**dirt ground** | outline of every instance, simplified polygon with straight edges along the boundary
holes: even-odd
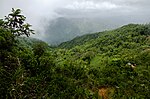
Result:
[[[114,89],[109,87],[103,86],[101,87],[100,87],[98,91],[99,99],[111,99],[111,95],[113,94],[114,90]]]

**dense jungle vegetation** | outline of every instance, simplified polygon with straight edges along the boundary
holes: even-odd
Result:
[[[150,99],[150,25],[148,24],[140,25],[142,24],[132,24],[126,25],[114,30],[85,35],[74,39],[70,41],[63,43],[58,46],[54,47],[49,46],[48,44],[42,41],[36,39],[30,38],[30,34],[34,32],[30,27],[31,25],[25,23],[25,17],[19,13],[22,11],[18,9],[17,10],[13,9],[11,14],[10,14],[4,19],[0,21],[0,99],[39,99],[43,98],[48,99],[99,99],[103,98],[104,99],[108,98],[117,99]],[[105,91],[103,96],[102,89]],[[28,37],[21,36],[23,35]]]

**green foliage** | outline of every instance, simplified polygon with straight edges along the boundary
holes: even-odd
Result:
[[[70,49],[78,45],[82,45],[87,42],[93,39],[94,39],[98,38],[100,33],[99,34],[97,33],[93,34],[89,34],[78,37],[77,37],[70,41],[62,43],[59,45],[59,48],[66,48]],[[101,32],[101,34],[102,34],[102,33]]]
[[[75,38],[74,40],[63,43],[56,48],[50,48],[45,42],[31,38],[19,37],[14,39],[14,35],[16,36],[23,35],[16,31],[14,33],[11,28],[16,28],[20,26],[19,24],[23,24],[24,18],[23,16],[20,16],[20,10],[13,10],[13,14],[9,14],[8,18],[12,19],[12,23],[6,23],[11,25],[7,27],[2,26],[7,21],[0,21],[0,75],[0,98],[12,98],[16,99],[29,98],[48,98],[55,99],[59,98],[64,99],[68,98],[71,99],[96,99],[102,96],[98,96],[98,92],[102,86],[107,86],[109,90],[107,95],[113,99],[126,99],[130,98],[143,99],[150,99],[150,79],[149,81],[150,73],[150,64],[149,60],[150,58],[149,25],[130,24],[117,29],[111,31],[107,31],[99,33],[87,35]],[[24,35],[29,36],[28,33]]]
[[[25,35],[29,36],[29,32],[33,32],[32,31],[29,27],[28,25],[27,27],[25,23],[24,25],[25,17],[22,15],[20,15],[20,11],[21,12],[18,8],[17,10],[12,9],[12,13],[8,15],[5,19],[5,20],[0,19],[0,98],[20,98],[21,96],[22,95],[17,92],[21,92],[22,89],[19,87],[21,87],[19,82],[18,81],[23,74],[24,72],[23,66],[22,68],[20,60],[18,57],[17,52],[19,51],[16,45],[17,45],[16,38],[14,37],[26,34]],[[16,94],[13,93],[15,92]],[[18,95],[20,96],[17,96]]]
[[[65,43],[63,43],[59,46],[65,46],[62,48],[73,48],[67,51],[66,50],[67,55],[63,54],[64,55],[60,56],[65,58],[65,60],[69,59],[76,66],[85,67],[87,67],[83,69],[88,71],[88,72],[83,74],[88,74],[88,79],[87,83],[91,83],[90,79],[92,78],[92,85],[87,85],[89,88],[89,86],[96,87],[104,85],[110,86],[114,88],[115,88],[115,93],[112,98],[149,98],[149,96],[148,92],[150,92],[148,88],[150,87],[148,78],[149,78],[149,46],[149,25],[145,25],[129,24],[118,29],[104,32],[104,34],[99,37],[90,40],[85,42],[80,40],[83,37],[76,38],[74,42],[72,41]],[[130,65],[129,67],[128,63],[129,63],[137,65],[135,69],[135,71]],[[78,41],[80,41],[81,46],[76,46]],[[143,76],[142,70],[147,72]],[[71,55],[67,53],[69,52]],[[81,79],[85,79],[87,78],[83,78]],[[143,91],[146,90],[147,92]],[[84,40],[84,35],[83,38]],[[71,62],[67,63],[68,64]]]
[[[8,31],[4,29],[0,28],[0,49],[4,49],[2,50],[7,49],[7,50],[11,49],[12,45],[14,44],[14,40],[13,36],[10,31]]]
[[[22,15],[21,14],[21,10],[20,9],[16,9],[16,11],[13,7],[12,9],[12,13],[11,13],[7,16],[5,16],[5,19],[3,23],[1,19],[0,25],[6,29],[10,30],[13,35],[15,36],[26,35],[28,37],[30,36],[30,32],[31,33],[35,34],[34,33],[32,29],[30,29],[31,25],[27,23],[25,23],[25,21],[26,17]]]
[[[49,46],[45,43],[40,42],[40,43],[35,44],[33,47],[33,51],[35,56],[41,57],[44,53],[46,49],[46,47],[47,47]]]

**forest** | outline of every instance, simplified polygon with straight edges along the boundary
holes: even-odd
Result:
[[[74,38],[73,40],[62,43],[56,46],[51,46],[45,42],[34,38],[28,37],[35,32],[31,29],[31,25],[25,22],[26,17],[23,16],[20,9],[12,9],[12,13],[11,13],[3,19],[0,20],[0,98],[3,99],[150,99],[150,24],[129,24],[118,28],[113,30],[106,31],[89,34]]]

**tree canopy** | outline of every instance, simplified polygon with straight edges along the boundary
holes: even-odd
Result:
[[[26,17],[23,15],[21,15],[21,10],[20,9],[16,9],[12,8],[12,12],[9,14],[7,15],[9,16],[5,16],[5,19],[0,21],[0,23],[1,27],[2,27],[11,31],[11,32],[16,38],[16,36],[27,35],[25,36],[29,37],[31,33],[34,34],[34,29],[33,31],[30,27],[32,26],[30,24],[26,23],[25,24]]]
[[[32,32],[29,25],[25,29],[25,17],[19,13],[22,11],[18,9],[16,10],[13,9],[11,14],[8,15],[4,20],[0,20],[0,98],[3,99],[29,99],[39,98],[62,99],[96,99],[100,98],[121,99],[150,99],[150,59],[150,25],[131,24],[123,26],[117,29],[97,33],[78,37],[72,40],[55,47],[51,47],[46,43],[40,40],[35,39],[31,38],[27,38]],[[26,35],[27,37],[18,37],[22,35]]]

